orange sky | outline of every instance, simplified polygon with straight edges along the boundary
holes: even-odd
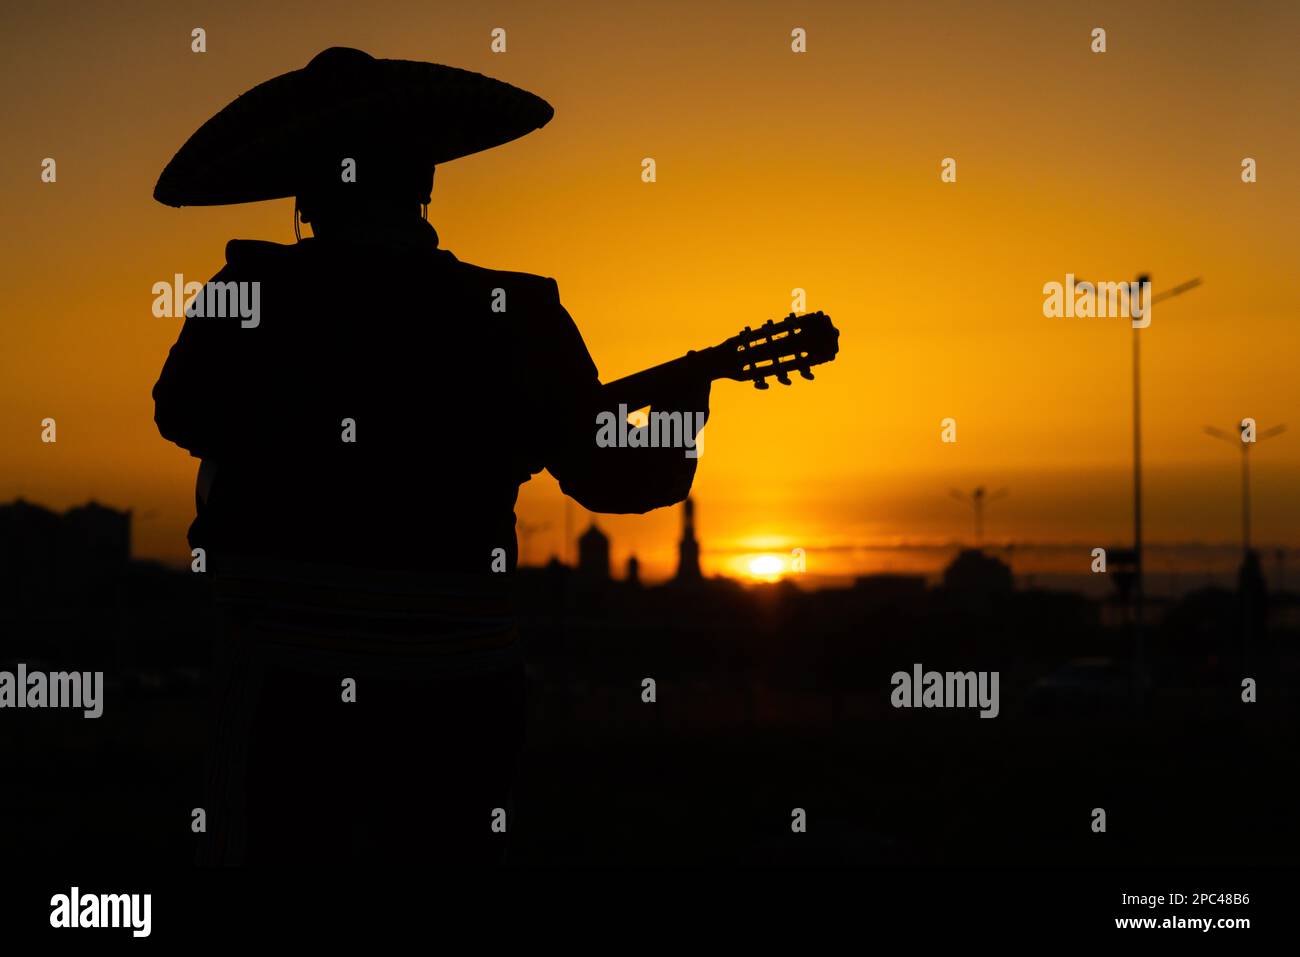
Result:
[[[430,216],[448,248],[469,262],[554,276],[605,378],[615,378],[788,312],[794,286],[842,328],[841,358],[814,382],[762,393],[736,383],[717,383],[696,492],[706,546],[787,548],[851,544],[949,540],[968,534],[969,516],[947,491],[980,483],[1012,490],[989,510],[990,539],[1112,543],[1128,539],[1130,330],[1122,319],[1044,319],[1042,286],[1069,273],[1121,281],[1147,270],[1158,289],[1201,275],[1204,286],[1156,309],[1143,338],[1149,539],[1234,541],[1238,532],[1237,455],[1200,431],[1253,415],[1262,427],[1288,421],[1292,431],[1256,449],[1256,539],[1300,545],[1300,439],[1296,267],[1300,7],[1292,3],[713,3],[602,4],[220,3],[9,4],[1,14],[0,281],[0,501],[19,495],[60,508],[92,498],[136,511],[136,554],[175,561],[184,556],[195,462],[156,436],[149,393],[179,322],[151,316],[152,283],[179,273],[205,279],[219,267],[229,237],[292,241],[292,202],[173,211],[150,199],[159,170],[196,126],[236,95],[336,44],[483,71],[539,93],[557,108],[551,125],[520,142],[439,168]],[[653,575],[669,562],[678,515],[607,519],[617,562],[636,549]],[[520,518],[543,526],[527,544],[531,560],[558,550],[564,510],[555,484],[543,475],[523,489]],[[507,28],[508,53],[489,52],[489,30]],[[1108,53],[1089,52],[1092,27],[1108,29]],[[39,442],[43,417],[58,419],[58,444]],[[790,53],[792,27],[808,30],[808,54]],[[942,157],[958,160],[958,182],[939,182]],[[942,418],[958,420],[958,443],[939,442]],[[190,53],[192,27],[207,29],[208,53]],[[1258,160],[1259,182],[1239,181],[1244,156]],[[58,183],[40,182],[40,161],[57,159]],[[658,161],[658,182],[640,181],[644,156]]]

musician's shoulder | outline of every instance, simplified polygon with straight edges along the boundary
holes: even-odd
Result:
[[[456,268],[460,273],[462,281],[469,285],[489,290],[502,289],[509,296],[516,294],[538,301],[559,301],[558,284],[553,278],[522,272],[494,269],[456,260]]]
[[[226,244],[226,261],[228,265],[236,268],[253,267],[283,262],[300,253],[301,244],[284,244],[261,240],[233,239]]]

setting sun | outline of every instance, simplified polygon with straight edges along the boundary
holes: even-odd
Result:
[[[749,575],[756,580],[772,582],[777,581],[782,575],[785,570],[785,562],[781,557],[770,554],[764,554],[753,557],[748,564]]]

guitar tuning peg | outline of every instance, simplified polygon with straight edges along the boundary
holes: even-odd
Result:
[[[815,377],[807,367],[802,367],[798,370],[801,377],[806,380],[813,380]]]
[[[776,374],[777,381],[784,385],[788,386],[791,385],[791,381],[787,373],[783,370]]]
[[[764,390],[771,388],[764,378],[761,377],[754,380],[755,389]]]

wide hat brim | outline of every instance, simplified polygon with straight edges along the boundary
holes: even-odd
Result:
[[[202,125],[166,165],[154,190],[154,199],[173,207],[248,203],[298,195],[309,170],[328,159],[337,170],[345,157],[379,154],[382,158],[437,164],[501,145],[542,127],[553,117],[553,108],[542,98],[504,82],[476,73],[434,63],[374,58],[357,49],[331,48],[318,55],[304,68],[263,82],[236,99]]]

